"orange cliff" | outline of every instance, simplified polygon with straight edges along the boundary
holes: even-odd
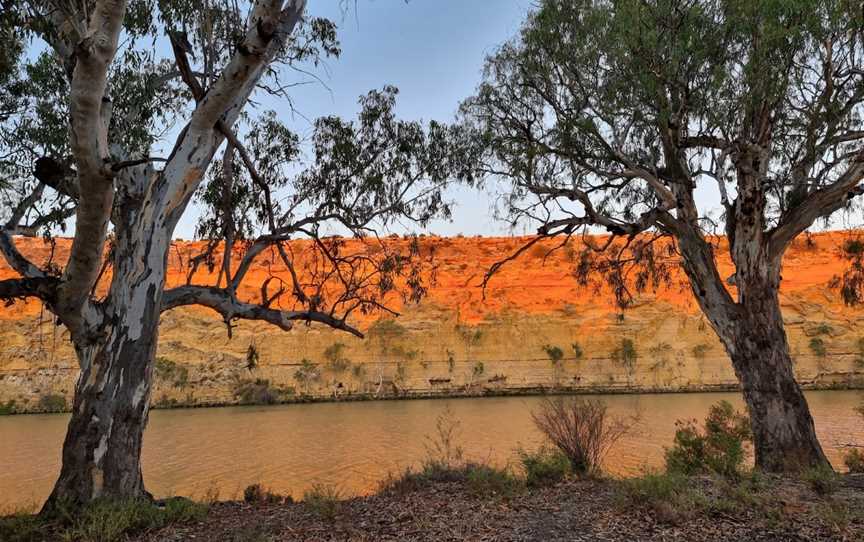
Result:
[[[154,400],[157,404],[203,404],[254,401],[263,387],[280,401],[305,396],[413,394],[418,395],[535,391],[552,387],[579,390],[679,390],[729,388],[736,382],[726,355],[692,298],[681,272],[676,268],[667,286],[639,294],[631,307],[621,313],[608,289],[580,286],[573,272],[581,240],[549,253],[561,240],[545,240],[499,270],[484,291],[479,287],[486,270],[525,243],[525,238],[445,238],[429,236],[420,239],[421,254],[427,257],[427,294],[419,304],[404,304],[396,296],[388,301],[401,315],[394,323],[383,313],[353,316],[348,322],[368,331],[365,341],[319,325],[299,325],[289,333],[260,322],[239,322],[230,341],[219,317],[206,309],[180,308],[163,314]],[[856,386],[864,385],[864,331],[859,331],[864,309],[845,306],[828,282],[846,268],[839,249],[850,233],[830,232],[796,240],[784,260],[781,300],[799,380],[811,387]],[[63,328],[56,328],[38,301],[18,302],[0,309],[0,402],[15,400],[24,409],[39,410],[40,397],[48,393],[70,398],[77,366]],[[257,300],[262,282],[272,275],[288,281],[288,270],[275,258],[262,253],[238,292],[241,298]],[[59,238],[54,246],[39,239],[15,239],[21,251],[35,263],[65,262],[71,241]],[[202,243],[177,241],[169,257],[168,287],[185,283],[190,255],[200,251]],[[732,273],[722,238],[717,253],[722,277]],[[215,283],[215,276],[203,267],[193,282],[205,284]],[[332,346],[338,343],[347,365],[332,363]],[[258,353],[258,365],[249,368],[246,355],[251,344]],[[636,358],[622,360],[622,345],[629,340]],[[8,267],[0,263],[0,279],[15,276]],[[562,361],[554,362],[548,353],[556,348],[563,353]],[[347,240],[346,250],[362,250],[358,241]],[[313,367],[308,378],[297,372],[303,367]],[[291,247],[303,254],[303,241]],[[391,240],[406,249],[407,240]],[[104,291],[107,276],[97,290]]]

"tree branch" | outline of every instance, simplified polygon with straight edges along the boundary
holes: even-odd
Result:
[[[292,329],[294,321],[316,322],[325,324],[333,328],[345,331],[361,338],[363,334],[357,329],[349,325],[343,320],[335,318],[329,314],[317,311],[284,311],[270,308],[260,305],[237,301],[227,290],[221,288],[187,285],[164,291],[162,311],[169,310],[180,306],[197,305],[208,307],[221,314],[226,321],[241,319],[265,321],[287,331]]]

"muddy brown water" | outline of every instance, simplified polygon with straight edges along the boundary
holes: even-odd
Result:
[[[247,485],[257,482],[277,492],[300,497],[306,489],[318,483],[336,486],[344,496],[373,491],[384,476],[418,465],[427,454],[427,438],[435,433],[436,420],[447,408],[459,423],[457,437],[466,457],[504,465],[517,463],[516,448],[536,448],[542,441],[530,418],[541,397],[509,397],[301,404],[277,406],[163,410],[151,411],[143,449],[144,477],[149,490],[157,496],[183,495],[201,498],[216,492],[221,499],[237,498]],[[47,496],[60,468],[60,450],[69,415],[23,415],[0,417],[0,508],[10,510],[38,504]],[[741,396],[733,393],[695,393],[683,394],[603,395],[613,414],[626,417],[639,413],[638,423],[608,456],[606,469],[615,475],[626,475],[662,465],[664,446],[671,444],[677,418],[704,418],[710,404],[725,398],[741,408]],[[864,444],[864,423],[853,409],[864,401],[864,391],[815,391],[807,393],[819,437],[835,467],[841,467],[845,443]]]

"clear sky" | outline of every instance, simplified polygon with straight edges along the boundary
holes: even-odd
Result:
[[[296,109],[308,119],[334,114],[347,118],[354,118],[359,109],[357,98],[370,90],[390,84],[400,89],[397,105],[397,115],[407,120],[430,120],[451,121],[461,100],[471,95],[479,81],[484,57],[516,33],[532,4],[531,0],[358,0],[308,0],[307,8],[310,15],[327,17],[337,23],[342,55],[337,59],[330,59],[315,72],[323,82],[297,87],[292,92]],[[450,199],[458,201],[452,222],[435,222],[428,229],[443,235],[466,234],[498,235],[510,233],[505,225],[491,218],[489,195],[466,189],[452,192]],[[192,238],[197,211],[190,207],[178,227],[176,237]],[[309,121],[296,115],[290,124],[298,133],[309,134]],[[289,119],[291,114],[288,106],[275,108]]]

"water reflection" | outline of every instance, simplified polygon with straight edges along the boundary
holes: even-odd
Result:
[[[469,458],[488,460],[502,465],[515,460],[514,451],[519,445],[530,449],[541,442],[529,415],[541,399],[536,397],[510,398],[395,401],[152,411],[145,439],[144,474],[148,487],[157,496],[176,494],[199,496],[217,489],[221,498],[235,497],[250,483],[259,482],[275,491],[299,496],[311,485],[319,482],[338,486],[343,493],[354,494],[371,491],[386,474],[417,465],[425,455],[425,438],[434,432],[436,419],[448,407],[461,424],[460,444]],[[0,506],[16,506],[45,499],[59,470],[60,449],[68,418],[64,414],[0,417]],[[741,407],[739,394],[604,395],[612,414],[624,416],[640,415],[639,425],[612,450],[606,469],[616,474],[634,473],[644,466],[662,465],[663,449],[671,443],[676,418],[704,418],[709,405],[724,398]],[[864,400],[864,393],[851,391],[808,392],[808,397],[820,437],[832,462],[840,467],[843,443],[864,442],[864,427],[853,408]]]

